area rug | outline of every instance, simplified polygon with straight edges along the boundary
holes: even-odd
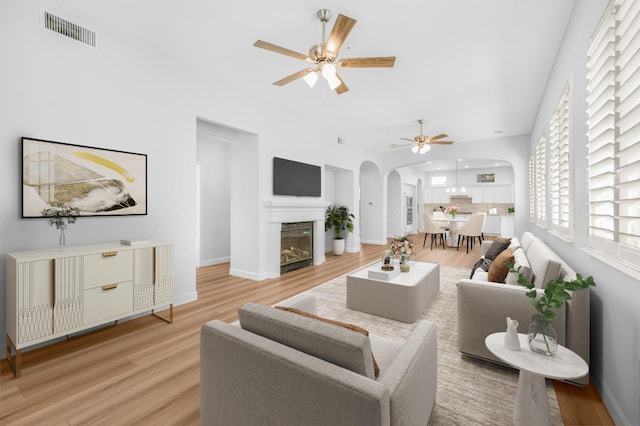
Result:
[[[421,318],[436,322],[438,343],[438,381],[436,401],[429,423],[431,425],[511,425],[514,400],[517,387],[518,371],[461,354],[457,348],[457,320],[456,281],[469,276],[469,269],[440,266],[440,292],[423,313]],[[359,325],[369,330],[371,334],[375,334],[403,342],[410,334],[416,324],[408,324],[352,310],[346,308],[346,274],[306,291],[316,296],[318,315]],[[552,383],[547,380],[547,391],[552,422],[555,426],[563,424]]]

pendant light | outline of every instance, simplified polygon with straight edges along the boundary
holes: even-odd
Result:
[[[459,159],[455,161],[455,184],[447,187],[446,190],[447,193],[453,193],[453,194],[457,193],[458,189],[457,185],[458,171],[458,167],[457,165],[458,161],[464,161],[461,159]],[[466,189],[464,185],[462,185],[460,189],[461,194],[462,193],[466,193]]]

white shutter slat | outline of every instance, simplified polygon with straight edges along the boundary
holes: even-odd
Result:
[[[591,38],[588,51],[587,102],[589,197],[589,248],[611,259],[611,263],[640,271],[640,0],[611,0]]]

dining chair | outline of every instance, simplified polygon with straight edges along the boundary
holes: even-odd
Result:
[[[477,237],[480,244],[482,240],[482,232],[486,216],[481,214],[472,214],[467,222],[460,228],[456,231],[458,235],[457,251],[459,247],[461,242],[466,238],[467,244],[467,254],[469,251],[470,244],[472,250],[475,237]]]
[[[440,241],[444,250],[446,247],[445,240],[446,238],[445,233],[445,229],[438,226],[433,222],[427,213],[422,213],[425,236],[423,243],[423,247],[425,246],[427,237],[429,235],[431,235],[431,250],[433,248],[434,240],[438,245],[438,236],[440,237]]]
[[[481,230],[481,241],[483,241],[485,240],[483,231],[485,226],[487,214],[486,212],[481,212],[477,214],[479,214],[483,216],[483,220]]]
[[[434,211],[432,215],[432,220],[435,225],[446,230],[447,231],[449,231],[450,226],[450,222],[444,212],[440,211]]]

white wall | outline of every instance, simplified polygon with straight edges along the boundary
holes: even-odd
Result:
[[[112,241],[122,238],[151,238],[171,241],[174,246],[174,270],[175,300],[178,305],[196,299],[195,272],[195,203],[196,115],[185,108],[195,90],[189,79],[184,76],[184,70],[161,54],[148,50],[146,46],[87,18],[86,23],[101,31],[100,50],[91,49],[39,27],[40,6],[49,2],[12,1],[1,3],[0,14],[7,21],[0,27],[0,56],[4,65],[0,68],[0,148],[0,179],[3,183],[0,200],[0,306],[5,306],[5,260],[7,252],[56,246],[57,233],[44,219],[20,219],[21,185],[19,138],[23,136],[148,154],[148,216],[81,218],[67,230],[67,244],[74,245]],[[5,314],[0,316],[0,334],[5,334]]]
[[[332,205],[336,204],[335,192],[336,186],[336,175],[335,171],[328,170],[325,166],[323,192],[325,201]],[[325,248],[325,253],[332,251],[333,232],[331,230],[325,232],[324,236]]]
[[[5,258],[7,252],[56,246],[58,233],[42,219],[28,220],[20,218],[21,188],[19,139],[23,136],[148,154],[148,216],[81,218],[67,231],[67,244],[77,245],[116,240],[120,238],[159,238],[174,243],[174,275],[176,304],[197,299],[195,278],[197,237],[196,208],[197,118],[241,130],[230,146],[229,163],[231,230],[230,252],[232,272],[255,279],[266,279],[266,234],[264,200],[274,199],[271,188],[272,156],[279,156],[320,165],[331,159],[336,166],[351,172],[359,169],[363,155],[352,146],[324,143],[336,140],[330,129],[321,129],[306,137],[303,145],[299,138],[317,125],[315,117],[306,117],[300,106],[274,107],[272,97],[243,92],[242,82],[225,80],[209,70],[198,70],[131,36],[117,31],[100,21],[77,13],[55,0],[29,1],[7,0],[0,3],[0,15],[7,21],[0,28],[0,55],[3,65],[0,69],[0,145],[3,149],[0,159],[0,175],[3,186],[0,199],[0,306],[5,306]],[[99,49],[92,49],[40,27],[42,7],[99,32]],[[5,316],[0,314],[0,335],[5,333]]]
[[[357,201],[355,193],[357,188],[357,184],[355,180],[354,172],[350,170],[345,170],[329,165],[325,165],[324,170],[325,175],[324,184],[324,201],[331,205],[346,206],[354,216],[353,220],[354,228],[353,232],[344,231],[341,237],[345,238],[345,252],[358,252],[360,249],[360,235],[359,231],[360,217]],[[332,250],[333,231],[325,231],[325,253]]]
[[[386,244],[386,202],[382,201],[386,198],[386,183],[382,178],[379,168],[371,162],[367,161],[361,165],[359,172],[359,185],[360,189],[359,200],[360,207],[359,209],[361,218],[360,225],[360,236],[363,243],[376,244]]]
[[[262,207],[260,200],[259,184],[262,171],[259,161],[259,145],[257,136],[246,132],[239,132],[231,146],[231,168],[230,179],[231,187],[230,210],[232,212],[230,225],[231,229],[230,254],[231,254],[230,271],[231,275],[257,280],[264,279],[266,271],[260,269],[261,250],[259,245],[255,243],[256,235],[260,235],[261,224],[264,223]]]
[[[417,231],[416,208],[415,210],[417,194],[416,186],[408,183],[403,183],[402,188],[402,196],[401,203],[402,205],[401,222],[404,234],[416,233]],[[409,203],[412,210],[412,219],[411,223],[408,223],[408,215]]]
[[[213,265],[230,261],[231,220],[230,199],[231,195],[230,174],[230,156],[232,137],[225,137],[223,133],[230,133],[216,125],[198,120],[197,125],[197,162],[200,167],[200,194],[198,194],[200,202],[199,239],[199,253],[198,266]]]
[[[564,258],[566,262],[583,275],[592,275],[598,285],[591,290],[591,375],[616,424],[640,424],[640,335],[640,311],[637,304],[640,299],[640,284],[637,279],[619,271],[585,251],[588,234],[588,199],[586,191],[587,97],[587,51],[590,38],[607,4],[607,0],[576,1],[571,19],[541,101],[531,135],[530,146],[532,151],[543,129],[547,128],[553,110],[568,79],[573,75],[573,113],[572,130],[574,141],[575,199],[575,242],[567,242],[536,226],[532,230]]]
[[[403,232],[403,225],[402,214],[403,208],[402,204],[403,200],[402,187],[402,183],[401,178],[397,171],[393,171],[387,176],[388,187],[386,200],[387,204],[387,237],[400,236]]]

